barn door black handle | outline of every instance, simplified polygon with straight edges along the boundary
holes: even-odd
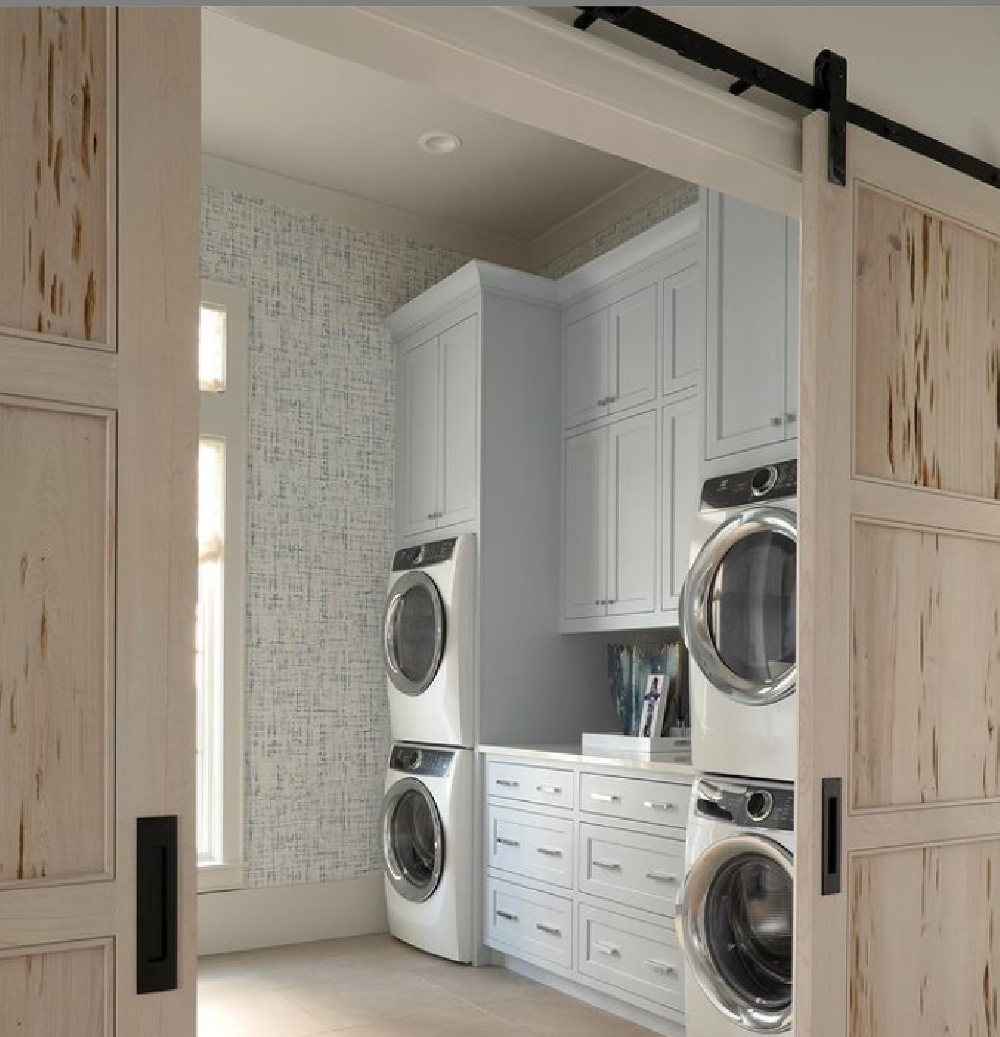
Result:
[[[176,989],[178,972],[178,817],[172,816],[143,817],[137,819],[137,874],[136,889],[137,925],[136,936],[137,958],[137,994],[143,994]]]
[[[840,893],[841,884],[841,779],[831,777],[822,779],[822,838],[821,891],[822,895],[832,895]]]

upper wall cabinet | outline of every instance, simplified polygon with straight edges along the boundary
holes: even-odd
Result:
[[[697,502],[700,450],[702,365],[704,354],[704,299],[696,208],[666,222],[561,280],[559,289],[563,307],[563,453],[562,629],[567,632],[668,626],[676,623],[679,588],[687,569],[692,519]]]
[[[517,387],[525,382],[548,387],[545,402],[554,427],[558,428],[558,317],[554,282],[483,263],[471,263],[403,307],[387,321],[396,345],[397,372],[396,481],[397,538],[401,543],[433,539],[438,530],[444,535],[479,531],[484,459],[484,428],[490,426],[492,451],[510,450],[518,422],[524,427],[525,408],[541,408]],[[558,439],[550,449],[557,459]],[[549,375],[542,365],[556,368]]]
[[[403,432],[401,442],[404,452],[402,495],[403,527],[415,534],[475,520],[478,488],[478,315],[472,314],[431,338],[407,346],[401,354],[401,376]]]
[[[798,358],[799,222],[715,192],[708,192],[706,203],[706,305],[706,456],[709,460],[797,438]]]
[[[610,329],[608,308],[602,308],[567,325],[565,329],[564,376],[564,407],[565,427],[571,428],[606,415],[610,399]]]
[[[4,176],[0,182],[0,267],[10,274],[0,281],[0,333],[107,349],[114,349],[114,264],[110,259],[115,233],[113,170],[117,167],[113,62],[109,59],[115,52],[115,9],[98,7],[11,7],[0,12],[0,135],[4,150]]]

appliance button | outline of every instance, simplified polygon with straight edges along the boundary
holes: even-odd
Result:
[[[748,817],[752,820],[759,822],[764,821],[770,814],[774,803],[772,794],[765,788],[748,793],[746,801],[746,809]]]
[[[773,464],[759,469],[755,472],[751,481],[751,493],[753,497],[758,498],[763,496],[770,492],[776,485],[778,478],[778,469]]]

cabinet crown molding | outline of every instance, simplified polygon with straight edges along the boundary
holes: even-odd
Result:
[[[563,277],[556,283],[558,300],[565,307],[582,295],[599,288],[607,287],[610,283],[632,272],[641,264],[651,260],[659,260],[682,248],[689,246],[699,233],[701,206],[697,204],[688,207]]]
[[[514,297],[526,302],[553,307],[558,305],[556,282],[547,278],[518,271],[485,261],[473,260],[408,303],[386,318],[386,326],[394,341],[404,338],[467,298],[482,292],[490,292]]]

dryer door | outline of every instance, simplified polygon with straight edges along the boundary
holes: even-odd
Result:
[[[676,929],[689,968],[713,1004],[730,1020],[755,1033],[777,1033],[790,1029],[792,1022],[793,896],[793,857],[784,847],[763,835],[737,835],[712,844],[692,865],[677,899]]]
[[[419,695],[429,687],[438,672],[445,646],[445,610],[438,587],[427,573],[420,570],[410,570],[403,575],[391,586],[385,610],[383,647],[384,660],[389,678],[399,691],[412,696]]]
[[[384,799],[381,825],[384,865],[387,877],[395,890],[408,900],[419,902],[427,900],[437,888],[443,871],[445,850],[443,828],[437,805],[427,786],[413,777],[405,777],[391,786]]]
[[[714,688],[745,705],[769,705],[794,692],[796,677],[796,616],[797,532],[796,515],[785,509],[761,506],[748,508],[720,526],[705,543],[685,580],[680,608],[683,638],[693,660]]]

